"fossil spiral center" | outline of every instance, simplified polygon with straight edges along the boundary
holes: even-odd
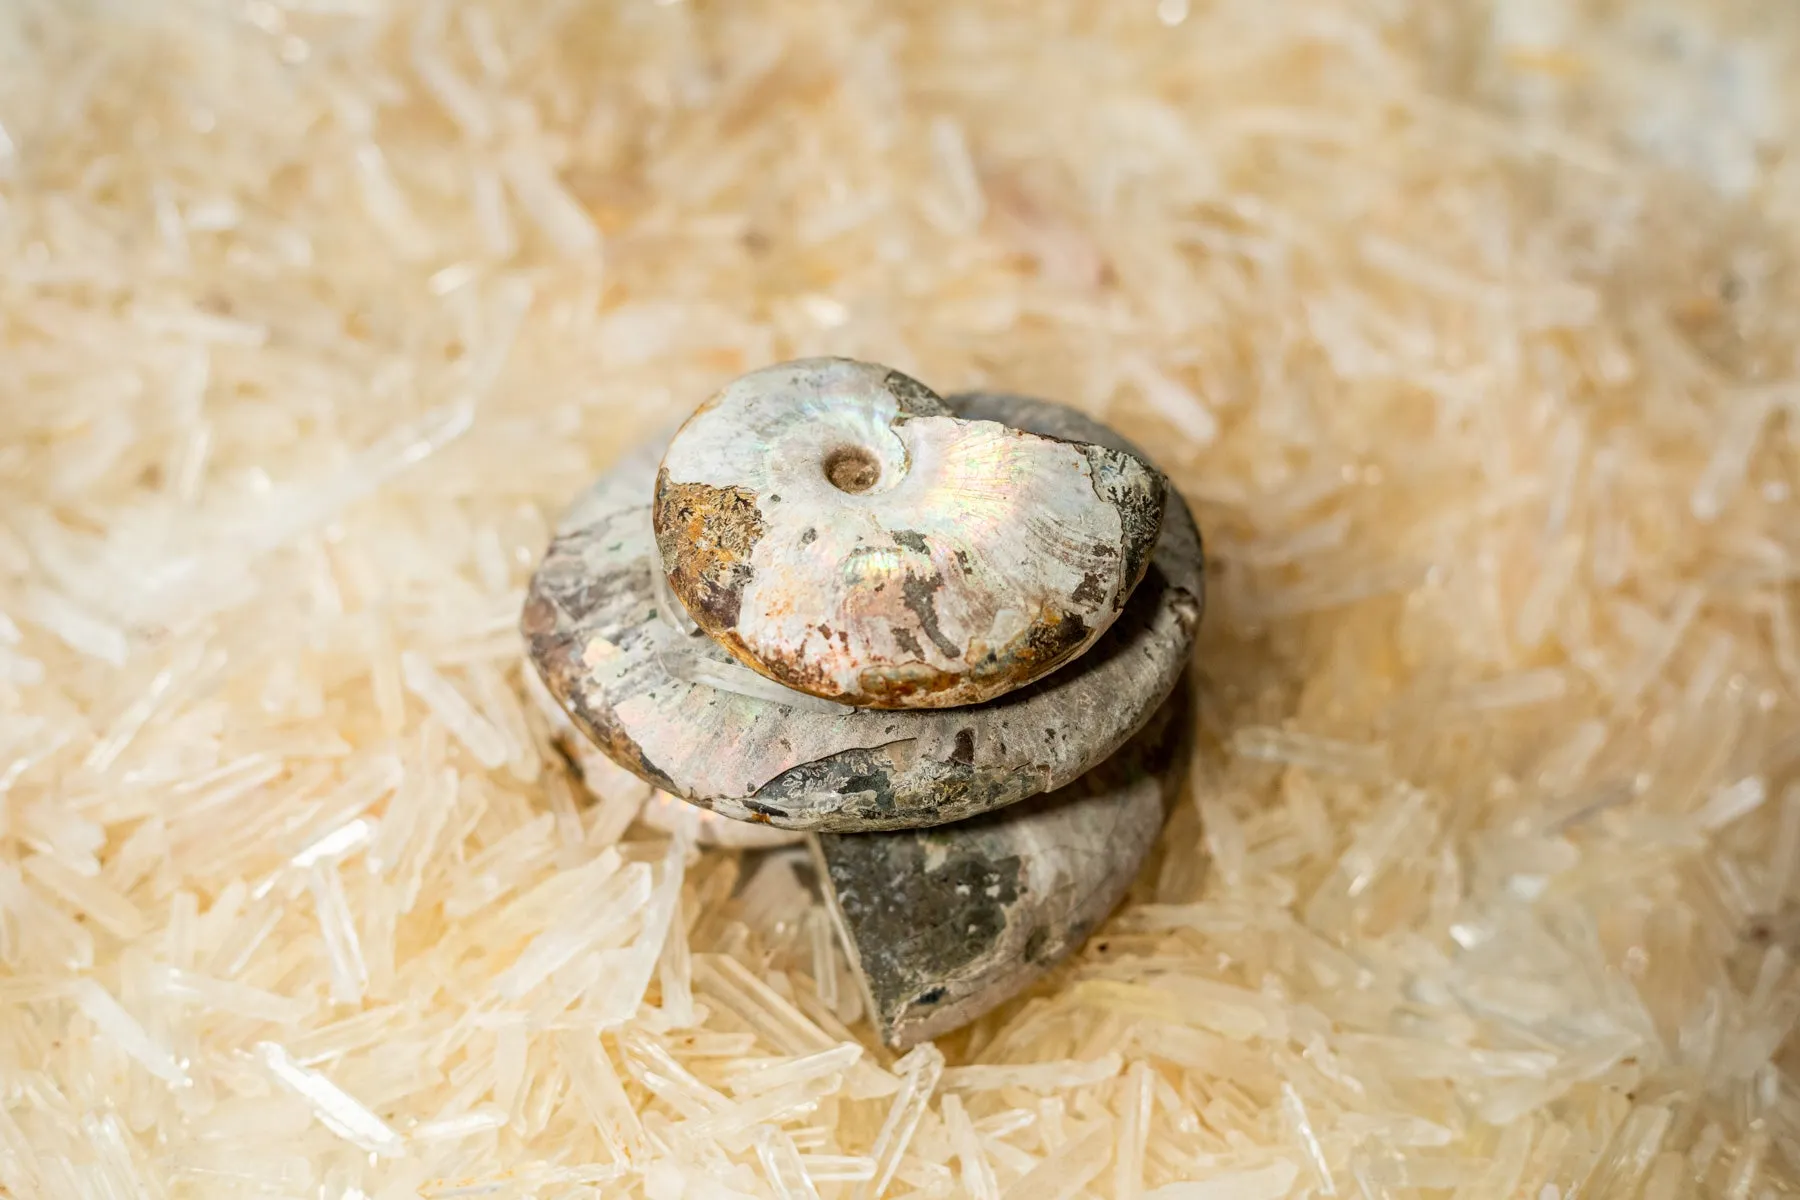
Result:
[[[823,470],[828,480],[841,491],[852,494],[867,492],[879,482],[881,473],[880,463],[873,453],[861,446],[848,445],[838,447],[830,451],[823,460]]]

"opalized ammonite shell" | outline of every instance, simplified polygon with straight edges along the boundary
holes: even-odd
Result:
[[[887,368],[845,359],[810,359],[764,368],[735,380],[691,417],[668,446],[655,482],[654,530],[669,585],[697,625],[744,664],[789,688],[856,707],[883,709],[941,708],[980,704],[1044,677],[1091,647],[1117,617],[1146,569],[1163,517],[1165,490],[1161,475],[1135,455],[1113,447],[1047,437],[990,421],[960,418],[924,385]]]
[[[747,669],[671,612],[651,531],[650,496],[662,447],[653,443],[617,463],[568,510],[532,583],[522,622],[532,664],[581,732],[618,763],[661,789],[724,815],[794,829],[848,832],[923,827],[958,821],[1067,785],[1112,753],[1148,721],[1188,665],[1203,604],[1202,546],[1187,507],[1173,491],[1149,568],[1116,621],[1086,654],[1045,678],[976,708],[883,710],[849,708],[789,690]],[[1048,436],[1128,450],[1122,438],[1070,408],[1026,397],[976,393],[948,399],[958,414]]]

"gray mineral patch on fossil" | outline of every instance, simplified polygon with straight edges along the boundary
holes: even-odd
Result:
[[[1203,601],[1201,543],[1191,516],[1172,488],[1149,568],[1112,625],[1084,655],[1043,679],[974,708],[906,710],[852,709],[789,691],[751,672],[705,636],[669,601],[651,523],[652,491],[664,444],[652,442],[621,461],[574,502],[532,582],[522,621],[531,661],[576,726],[612,759],[660,789],[734,818],[801,830],[858,831],[932,826],[992,811],[1069,783],[1124,744],[1170,692],[1189,662]],[[956,412],[1054,437],[1133,451],[1119,436],[1067,407],[1023,397],[977,393],[947,399]]]
[[[820,834],[811,839],[830,909],[848,948],[879,1034],[897,1048],[934,1037],[971,1021],[1021,991],[1080,944],[1124,896],[1160,831],[1167,803],[1185,775],[1191,748],[1191,689],[1184,685],[1119,753],[1070,786],[1007,809],[953,825],[869,834]]]

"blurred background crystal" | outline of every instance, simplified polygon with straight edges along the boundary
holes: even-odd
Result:
[[[0,1186],[15,1197],[934,1196],[1276,1200],[1280,1197],[1785,1197],[1800,1190],[1800,640],[1795,472],[1800,446],[1800,11],[1769,3],[1158,0],[890,5],[861,1],[2,0],[0,56]],[[1200,654],[1200,756],[1193,786],[1125,907],[1045,983],[965,1030],[896,1059],[875,1045],[801,858],[709,845],[635,789],[589,801],[522,697],[516,613],[552,514],[615,456],[743,370],[812,353],[885,361],[948,391],[990,386],[1074,402],[1153,451],[1197,509],[1215,566]]]

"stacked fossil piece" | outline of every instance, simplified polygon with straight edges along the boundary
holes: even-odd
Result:
[[[1186,759],[1186,673],[1203,599],[1201,539],[1183,501],[1141,454],[1104,426],[1058,403],[984,392],[943,398],[898,371],[844,359],[812,359],[768,367],[735,380],[673,432],[620,461],[571,506],[534,578],[522,622],[532,660],[575,758],[598,751],[662,791],[723,816],[740,844],[806,838],[881,1036],[896,1047],[937,1035],[997,1005],[1071,950],[1118,901],[1150,848]]]

